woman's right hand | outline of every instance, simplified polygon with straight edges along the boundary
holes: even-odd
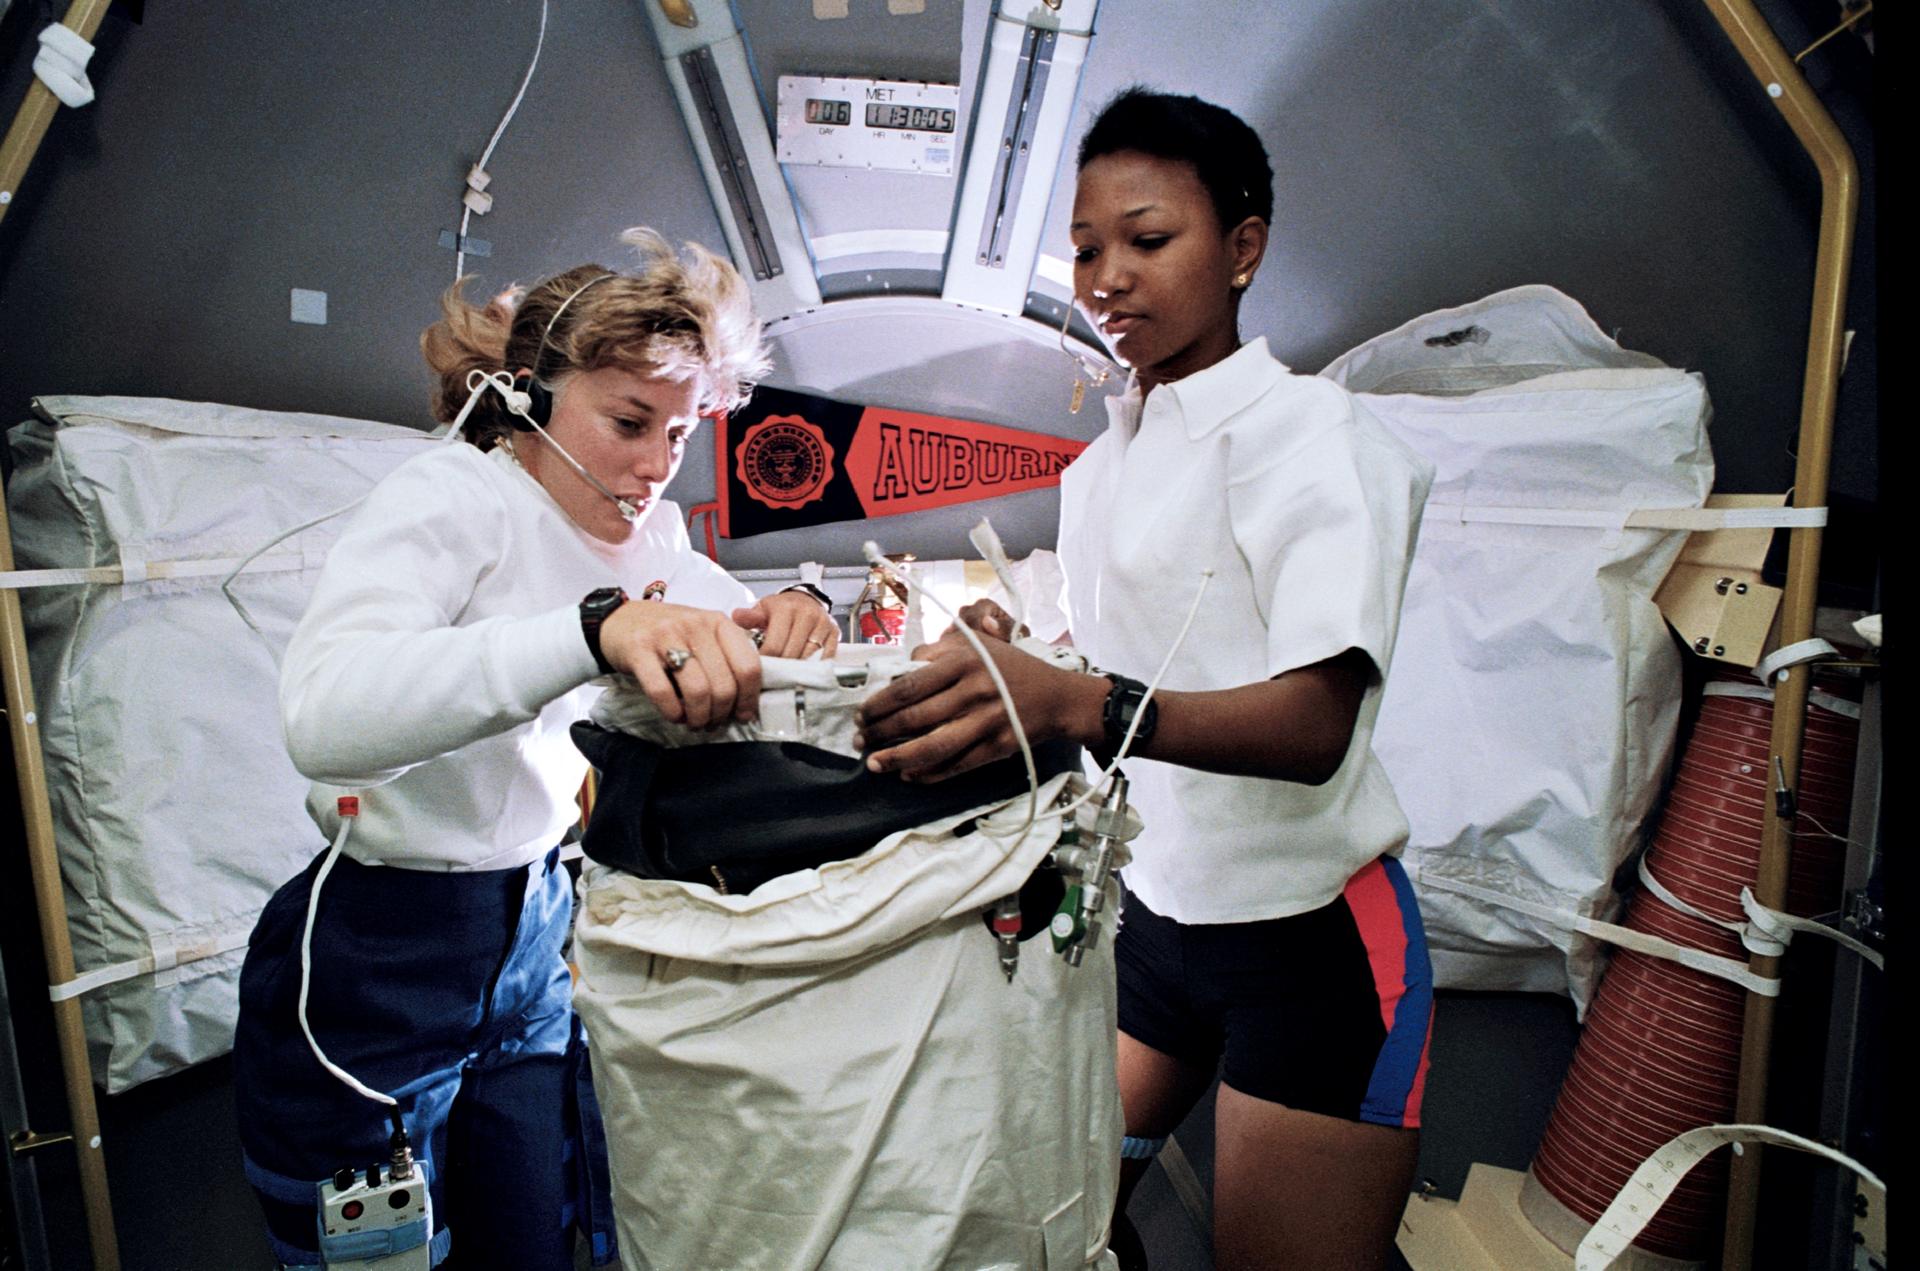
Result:
[[[695,728],[717,727],[733,720],[748,722],[757,717],[761,678],[761,657],[750,636],[725,613],[654,601],[627,601],[606,618],[600,633],[602,652],[613,668],[631,675],[666,719]],[[669,657],[677,650],[686,655],[678,670],[670,670]]]
[[[1018,624],[1004,608],[990,599],[981,599],[963,607],[957,615],[960,622],[982,635],[1011,643],[1017,637],[1029,634],[1027,627]]]

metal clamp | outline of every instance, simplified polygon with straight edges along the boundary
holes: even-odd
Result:
[[[9,1137],[9,1147],[16,1157],[28,1155],[38,1150],[74,1142],[74,1136],[70,1133],[40,1134],[28,1129],[23,1128]]]

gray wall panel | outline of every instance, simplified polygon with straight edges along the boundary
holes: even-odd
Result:
[[[1526,281],[1564,288],[1625,342],[1706,374],[1715,400],[1722,489],[1782,488],[1798,406],[1817,189],[1809,166],[1713,26],[1684,0],[1566,0],[1548,5],[1466,0],[1304,0],[1279,7],[1248,0],[1106,0],[1072,136],[1107,95],[1133,80],[1209,95],[1245,113],[1268,140],[1280,179],[1274,254],[1250,296],[1244,322],[1302,370],[1416,314]],[[305,5],[203,2],[149,5],[141,26],[110,16],[93,69],[101,100],[60,117],[0,235],[0,418],[18,419],[32,393],[120,391],[422,422],[426,378],[413,348],[453,267],[436,237],[458,221],[460,182],[520,80],[539,15],[534,0]],[[636,0],[569,0],[555,5],[548,46],[526,102],[491,163],[498,209],[473,224],[495,254],[471,262],[481,292],[587,259],[617,260],[616,231],[637,221],[715,244],[721,235]],[[817,23],[805,5],[742,0],[766,93],[781,69],[975,76],[985,3],[934,0],[920,17],[887,16],[879,0],[855,0],[848,22]],[[895,223],[937,227],[950,182],[819,171],[797,181],[817,233]],[[1842,495],[1873,497],[1872,322],[1866,315],[1843,399],[1834,480]],[[1863,141],[1863,76],[1833,73],[1866,57],[1848,36],[1808,63],[1836,111]],[[13,6],[0,29],[0,103],[18,101],[43,5]],[[977,413],[1032,415],[1055,393],[1056,371],[1037,358]],[[932,408],[982,379],[909,377],[900,406]],[[287,292],[296,285],[329,292],[329,326],[290,324]],[[1872,313],[1871,166],[1853,310]],[[1069,172],[1056,182],[1046,252],[1065,256]],[[1790,44],[1805,35],[1792,0],[1766,0]],[[678,494],[688,504],[710,496],[689,475]],[[842,379],[862,379],[855,351]]]
[[[1636,0],[1559,0],[1551,4],[1456,0],[1304,0],[1284,6],[1227,0],[1176,10],[1153,0],[1106,0],[1071,134],[1075,145],[1100,105],[1131,83],[1207,97],[1242,113],[1266,141],[1277,177],[1274,245],[1243,311],[1243,334],[1267,333],[1279,357],[1311,372],[1344,350],[1417,315],[1521,283],[1548,282],[1580,300],[1621,342],[1705,374],[1716,405],[1720,489],[1779,490],[1791,482],[1790,442],[1797,426],[1818,194],[1814,171],[1719,32],[1694,5]],[[1836,448],[1835,489],[1860,499],[1874,497],[1871,343],[1857,343]],[[1852,311],[1855,326],[1872,327],[1871,184]],[[1067,257],[1071,165],[1056,182],[1044,251]],[[1861,89],[1839,82],[1828,93],[1843,121],[1859,123]],[[1767,4],[1791,48],[1805,31],[1789,5]],[[1821,56],[1860,59],[1858,48],[1843,42],[1808,64],[1821,77]]]

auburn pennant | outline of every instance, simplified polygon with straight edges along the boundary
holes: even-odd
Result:
[[[733,538],[833,522],[919,511],[1055,485],[1065,467],[1087,446],[1084,442],[962,419],[846,403],[808,394],[762,387],[716,431],[720,534]]]

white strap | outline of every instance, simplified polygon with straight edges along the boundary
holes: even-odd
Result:
[[[1749,926],[1768,939],[1778,940],[1783,946],[1797,932],[1831,940],[1853,952],[1879,970],[1884,971],[1884,957],[1881,952],[1851,935],[1824,922],[1774,910],[1759,903],[1748,889],[1742,888],[1741,901],[1749,919]]]
[[[85,68],[94,51],[94,46],[69,27],[55,23],[41,31],[38,38],[41,46],[33,64],[34,73],[64,105],[74,108],[82,107],[94,101],[95,92],[86,75]]]
[[[1729,681],[1709,681],[1703,689],[1704,696],[1726,696],[1771,702],[1775,699],[1773,689],[1760,685]],[[1850,719],[1858,720],[1862,712],[1859,704],[1816,690],[1809,691],[1808,700],[1810,704]]]
[[[108,985],[198,961],[245,946],[250,936],[255,919],[249,917],[244,925],[231,928],[224,932],[185,944],[179,944],[163,939],[153,942],[149,953],[138,958],[100,968],[62,983],[50,985],[48,991],[50,1000],[56,1003],[78,997]]]
[[[1561,911],[1423,872],[1416,884],[1455,893],[1531,916],[1541,921],[1647,955],[1668,960],[1733,983],[1761,996],[1774,997],[1780,993],[1780,980],[1754,974],[1744,962],[1708,953],[1628,928]]]
[[[1765,923],[1757,925],[1721,919],[1698,909],[1669,890],[1651,873],[1646,855],[1642,855],[1638,861],[1637,870],[1640,882],[1647,891],[1675,910],[1701,921],[1728,931],[1740,937],[1744,945],[1751,953],[1777,957],[1784,954],[1792,932],[1780,930],[1777,924]],[[1743,903],[1750,898],[1750,890],[1742,888]]]
[[[1423,520],[1607,529],[1715,530],[1753,528],[1812,528],[1827,524],[1827,508],[1683,508],[1583,510],[1530,507],[1482,507],[1427,503]]]
[[[1607,1271],[1648,1224],[1690,1171],[1721,1146],[1732,1145],[1736,1154],[1748,1142],[1772,1145],[1812,1154],[1840,1164],[1856,1173],[1875,1204],[1885,1206],[1886,1184],[1862,1163],[1832,1148],[1800,1136],[1766,1126],[1735,1124],[1706,1126],[1690,1130],[1667,1142],[1641,1164],[1581,1241],[1575,1254],[1575,1271]]]
[[[0,572],[0,589],[23,589],[53,586],[135,583],[160,579],[218,577],[231,572],[241,558],[148,562],[123,547],[119,565],[84,568],[17,570]],[[314,567],[305,552],[285,552],[262,556],[247,564],[242,573],[292,572]]]
[[[1838,650],[1827,641],[1816,637],[1794,643],[1776,650],[1761,660],[1753,669],[1764,683],[1772,684],[1780,672],[1790,667],[1838,655]]]
[[[800,583],[816,587],[822,587],[826,572],[823,565],[818,562],[810,561],[805,561],[798,564],[797,571]]]

